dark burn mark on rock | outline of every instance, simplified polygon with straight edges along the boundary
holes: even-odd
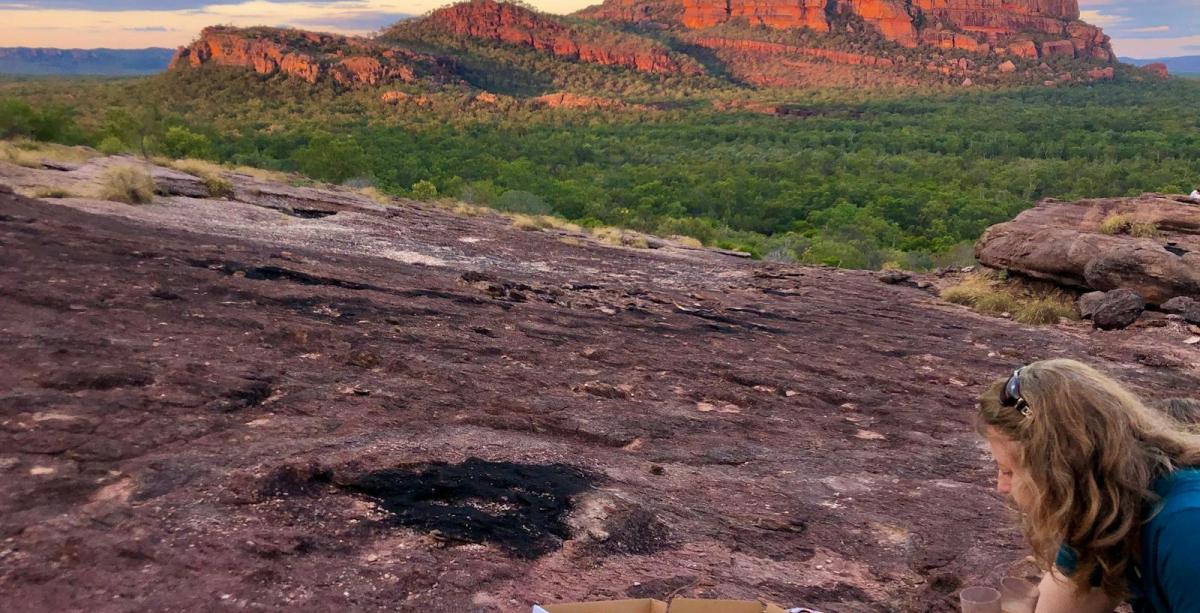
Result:
[[[100,369],[93,371],[75,370],[60,372],[50,380],[43,383],[43,387],[71,392],[90,390],[102,391],[128,387],[143,387],[152,384],[154,379],[149,373],[139,370],[123,370]]]
[[[234,275],[239,273],[246,278],[251,280],[286,281],[308,286],[330,286],[353,290],[381,289],[365,284],[314,275],[277,266],[249,266],[236,262],[225,262],[214,260],[189,260],[189,264],[195,267],[215,270],[228,275]]]
[[[573,507],[573,496],[592,488],[592,478],[576,468],[562,464],[542,465],[487,461],[473,457],[460,464],[434,463],[420,469],[389,469],[365,474],[345,486],[346,490],[374,500],[390,513],[392,523],[428,532],[444,542],[490,543],[500,547],[516,557],[532,559],[557,550],[571,534],[564,520]]]
[[[320,219],[332,216],[337,214],[337,211],[331,211],[316,209],[306,209],[294,208],[289,211],[283,211],[288,215],[295,217],[306,219]]]
[[[215,409],[228,412],[251,408],[261,404],[271,396],[274,391],[271,378],[245,377],[245,382],[241,385],[226,392],[223,396],[212,403]]]
[[[288,464],[275,469],[263,479],[259,492],[262,497],[273,497],[314,496],[325,486],[332,482],[333,472],[313,461],[305,464]]]

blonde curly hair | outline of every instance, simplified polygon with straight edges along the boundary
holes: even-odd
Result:
[[[1175,421],[1149,406],[1111,377],[1075,360],[1057,359],[1033,363],[1020,370],[1019,395],[1029,406],[1028,414],[1003,399],[1008,378],[996,381],[978,399],[978,430],[985,435],[991,430],[1016,443],[1018,466],[1028,478],[1033,508],[1023,509],[1021,523],[1036,560],[1047,570],[1052,567],[1061,544],[1067,544],[1078,552],[1078,565],[1070,579],[1078,591],[1090,589],[1096,576],[1103,591],[1114,598],[1128,597],[1127,572],[1137,557],[1139,536],[1149,508],[1159,499],[1152,489],[1155,480],[1179,467],[1200,466],[1200,435],[1183,431]]]

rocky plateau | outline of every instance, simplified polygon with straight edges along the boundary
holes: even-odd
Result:
[[[922,85],[1047,84],[1109,80],[1115,78],[1115,61],[1108,38],[1100,29],[1080,21],[1077,0],[1023,0],[999,3],[970,0],[611,0],[568,17],[540,13],[517,3],[488,0],[470,0],[433,11],[424,17],[402,21],[371,39],[271,28],[208,27],[194,44],[180,49],[170,67],[178,71],[210,64],[241,67],[266,75],[287,74],[312,83],[328,80],[344,90],[400,83],[459,83],[459,64],[472,45],[498,45],[531,49],[570,62],[592,64],[661,77],[720,75],[754,87],[796,88],[834,85],[918,87]],[[1146,77],[1166,76],[1153,70],[1142,71]]]
[[[764,263],[658,240],[650,250],[609,246],[570,231],[521,231],[499,214],[456,215],[451,206],[369,198],[349,189],[292,185],[227,170],[228,195],[214,197],[201,177],[125,158],[98,157],[82,165],[0,166],[0,362],[0,601],[6,611],[283,610],[526,612],[532,602],[678,595],[763,599],[830,612],[955,611],[959,585],[995,580],[1024,555],[1011,513],[993,487],[994,468],[970,423],[975,393],[1020,363],[1056,356],[1084,357],[1154,398],[1200,394],[1200,353],[1183,321],[1101,332],[1085,322],[1036,327],[974,314],[913,285],[881,283],[873,273]],[[153,174],[159,193],[150,204],[132,206],[90,197],[108,168],[134,164]]]

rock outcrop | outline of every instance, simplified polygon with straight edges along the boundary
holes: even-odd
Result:
[[[1169,70],[1166,64],[1159,62],[1143,65],[1142,70],[1158,78],[1168,78],[1170,75]]]
[[[652,74],[698,74],[702,72],[701,65],[691,58],[673,53],[666,47],[647,38],[600,28],[572,27],[551,16],[539,13],[518,4],[491,0],[471,0],[434,11],[427,18],[398,24],[387,36],[402,38],[413,31],[431,31],[534,48],[563,58],[608,66],[615,66]]]
[[[632,104],[616,99],[577,94],[568,92],[557,92],[536,97],[531,99],[534,106],[541,108],[559,109],[557,108],[585,110],[645,110],[649,108],[643,105]]]
[[[1150,304],[1159,305],[1177,296],[1200,297],[1200,206],[1162,195],[1148,194],[1137,198],[1100,199],[1066,202],[1049,199],[1022,213],[1013,220],[990,227],[976,245],[976,255],[984,266],[1014,271],[1031,277],[1049,280],[1068,286],[1104,291],[1127,289],[1135,291]],[[1123,228],[1138,228],[1132,234]]]
[[[312,83],[328,80],[348,89],[392,83],[409,83],[427,76],[442,80],[453,77],[454,64],[451,60],[392,46],[382,45],[367,39],[279,28],[239,28],[218,26],[204,29],[199,38],[189,46],[179,48],[172,60],[169,69],[176,70],[199,67],[207,64],[247,68],[264,75],[284,74]]]
[[[846,20],[861,20],[887,39],[908,47],[924,45],[978,52],[989,52],[993,44],[1000,43],[1017,56],[1035,59],[1041,56],[1067,56],[1110,61],[1114,59],[1109,39],[1099,28],[1079,21],[1080,13],[1077,0],[1007,0],[1003,2],[980,0],[660,0],[656,2],[641,0],[608,0],[604,4],[579,12],[582,17],[649,24],[674,25],[692,29],[703,29],[737,20],[746,20],[749,24],[781,29],[804,28],[819,32],[829,32],[839,23]],[[1039,45],[1034,39],[1047,41]]]

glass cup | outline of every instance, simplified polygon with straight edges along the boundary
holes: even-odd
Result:
[[[960,593],[961,609],[962,613],[1002,613],[1001,604],[1001,593],[995,589],[983,586],[967,587]]]
[[[1039,595],[1038,585],[1017,577],[1009,577],[1002,580],[1001,585],[1001,613],[1034,613]]]

